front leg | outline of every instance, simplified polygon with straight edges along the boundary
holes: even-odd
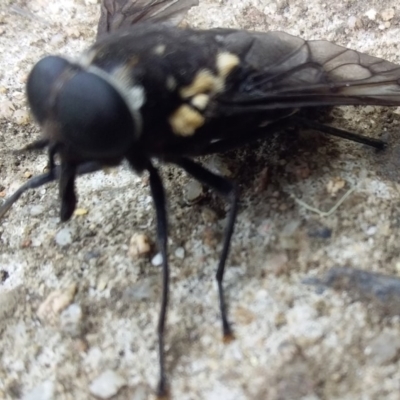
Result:
[[[164,347],[165,324],[168,304],[169,284],[169,270],[167,249],[168,237],[167,216],[165,194],[162,182],[157,170],[149,163],[147,169],[150,175],[150,186],[156,212],[157,226],[157,238],[158,246],[162,256],[162,269],[163,273],[162,280],[162,292],[161,307],[157,331],[159,344],[159,355],[160,375],[157,392],[157,397],[160,399],[169,399],[169,392],[165,370],[165,351]]]

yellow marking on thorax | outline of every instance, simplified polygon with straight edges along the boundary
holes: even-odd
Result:
[[[195,107],[200,110],[204,110],[207,106],[209,101],[209,96],[206,94],[198,94],[191,99],[191,104]]]
[[[225,80],[232,71],[240,62],[239,57],[231,53],[225,52],[218,54],[216,58],[216,67],[219,75],[214,75],[209,69],[203,69],[198,72],[190,85],[181,88],[180,93],[181,97],[185,99],[201,94],[214,93],[221,92],[224,88]]]
[[[187,104],[183,104],[173,112],[169,119],[169,122],[174,133],[180,136],[192,136],[198,128],[204,125],[205,121],[205,117],[199,112],[205,110],[210,100],[210,96],[223,91],[226,79],[229,75],[240,62],[239,57],[231,53],[224,52],[216,55],[216,65],[217,75],[208,69],[202,69],[196,74],[191,84],[181,88],[179,92],[182,99],[189,100],[192,107]]]
[[[216,76],[212,74],[211,70],[203,69],[198,72],[193,81],[190,85],[183,87],[180,92],[182,98],[189,98],[198,94],[204,93],[215,92],[220,92],[223,88],[223,80]]]
[[[174,133],[180,136],[190,136],[194,134],[197,128],[203,125],[205,120],[203,116],[197,111],[192,108],[188,105],[185,104],[181,106],[170,116],[169,121],[170,124]]]
[[[240,64],[240,60],[239,57],[231,53],[225,52],[221,53],[220,52],[217,56],[216,64],[218,72],[219,72],[219,76],[224,78],[225,79],[232,71],[236,66]]]

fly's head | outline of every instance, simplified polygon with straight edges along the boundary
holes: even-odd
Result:
[[[131,109],[121,93],[109,78],[106,73],[96,68],[84,68],[63,58],[55,56],[48,56],[37,63],[34,67],[29,76],[27,84],[27,93],[28,101],[34,116],[42,128],[45,138],[49,143],[57,148],[62,160],[80,163],[93,160],[108,165],[110,160],[121,160],[138,138],[140,127],[140,116]]]
[[[59,178],[59,188],[61,203],[61,220],[66,221],[72,216],[77,201],[74,182],[78,167],[83,164],[94,161],[104,166],[117,164],[135,149],[140,132],[141,122],[139,111],[131,107],[119,85],[103,71],[95,67],[86,67],[70,62],[62,57],[50,56],[38,62],[30,73],[27,84],[27,93],[28,101],[34,116],[42,128],[44,140],[38,142],[48,145],[50,157],[50,173],[56,173]],[[56,168],[54,162],[55,153],[60,157],[60,166]],[[36,148],[34,143],[30,148]]]

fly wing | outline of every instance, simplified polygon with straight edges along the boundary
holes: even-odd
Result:
[[[191,7],[198,5],[198,0],[102,0],[101,9],[101,15],[98,27],[98,31],[97,38],[104,34],[123,29],[142,21],[157,22],[167,22],[171,24],[176,25],[180,23],[184,16]]]
[[[253,33],[237,31],[223,36],[223,45],[231,52],[238,55],[241,61],[241,67],[226,94],[220,98],[221,106],[243,111],[327,105],[363,105],[367,104],[400,106],[400,66],[390,62],[339,46],[327,41],[307,41],[282,32]]]

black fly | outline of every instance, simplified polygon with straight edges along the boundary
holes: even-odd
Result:
[[[153,158],[176,165],[226,198],[230,205],[222,252],[216,274],[217,279],[224,341],[230,341],[233,336],[227,316],[222,282],[237,210],[238,193],[235,184],[192,161],[192,157],[225,151],[264,137],[290,126],[311,127],[325,133],[349,139],[378,148],[385,147],[382,141],[329,127],[297,115],[298,108],[328,105],[400,105],[400,66],[324,41],[308,41],[280,32],[251,32],[229,29],[195,30],[177,28],[176,24],[188,9],[197,4],[197,0],[103,0],[97,42],[75,60],[52,56],[46,57],[35,65],[28,78],[27,95],[31,109],[43,132],[43,138],[27,146],[26,150],[48,148],[50,171],[29,181],[0,206],[0,219],[24,191],[58,179],[61,202],[61,221],[71,218],[77,202],[74,186],[76,176],[127,161],[136,173],[147,171],[157,216],[157,240],[163,259],[163,290],[158,328],[160,373],[158,396],[167,396],[168,389],[164,365],[164,334],[168,299],[169,273],[167,247],[167,218],[163,185],[157,170],[152,163]],[[54,162],[57,154],[61,163]]]

